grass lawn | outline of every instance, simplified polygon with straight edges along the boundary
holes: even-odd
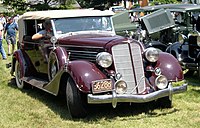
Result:
[[[78,119],[74,120],[70,118],[64,98],[59,98],[35,88],[29,89],[25,89],[21,90],[17,88],[14,81],[14,77],[9,75],[10,69],[6,69],[5,63],[10,62],[11,58],[10,56],[7,60],[2,60],[0,56],[0,124],[0,128],[144,128],[200,128],[200,82],[196,76],[189,78],[185,78],[189,83],[188,90],[187,92],[173,96],[173,107],[169,109],[160,109],[151,106],[155,105],[151,103],[143,104],[135,104],[131,106],[125,105],[118,105],[116,109],[112,109],[111,105],[99,106],[94,106],[89,116],[83,119]]]

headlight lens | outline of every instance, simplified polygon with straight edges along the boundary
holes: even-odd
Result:
[[[199,32],[197,31],[190,31],[188,35],[188,39],[189,37],[190,36],[199,36]]]
[[[197,44],[200,48],[200,36],[198,36],[197,39]]]
[[[155,81],[156,86],[160,89],[165,89],[167,87],[168,83],[168,81],[166,77],[162,75],[161,75],[157,77]]]
[[[184,37],[186,37],[182,34],[180,34],[179,33],[178,38],[179,43],[183,44],[184,42]]]
[[[121,80],[120,80],[116,82],[115,85],[116,93],[121,94],[125,93],[127,90],[127,85],[125,81]]]
[[[145,52],[145,56],[148,61],[152,62],[156,62],[158,60],[159,56],[159,51],[157,49],[153,48],[147,48]]]
[[[96,62],[102,67],[105,68],[109,68],[107,67],[111,66],[112,62],[112,55],[110,53],[106,52],[102,52],[98,54],[96,58]]]

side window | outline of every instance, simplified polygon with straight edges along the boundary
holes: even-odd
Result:
[[[29,50],[31,50],[35,48],[35,46],[32,42],[32,36],[36,31],[34,27],[35,21],[36,20],[25,20],[24,23],[25,31],[25,35],[23,36],[24,48],[24,49]]]
[[[25,40],[23,41],[32,41],[32,35],[33,35],[39,31],[43,29],[44,29],[43,24],[41,24],[45,21],[43,20],[37,20],[39,21],[33,20],[26,20],[24,21],[25,23],[25,34],[23,39]]]
[[[42,20],[37,20],[36,23],[36,25],[34,25],[36,32],[36,33],[40,31],[45,29],[44,26],[44,22],[46,21]]]
[[[26,20],[25,23],[25,31],[27,36],[31,36],[36,33],[35,24],[35,20]]]

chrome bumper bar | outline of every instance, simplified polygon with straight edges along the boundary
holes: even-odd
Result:
[[[169,84],[168,88],[161,90],[156,91],[148,94],[143,95],[139,95],[123,94],[117,94],[115,93],[117,92],[113,91],[112,95],[98,95],[88,94],[87,99],[88,97],[88,103],[91,104],[99,104],[108,103],[112,103],[113,107],[115,108],[117,104],[117,102],[127,102],[142,103],[151,101],[164,97],[169,96],[171,100],[172,94],[176,94],[181,93],[187,90],[187,84],[183,84],[182,86],[174,87],[173,88],[171,84]]]

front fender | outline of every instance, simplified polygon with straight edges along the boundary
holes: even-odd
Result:
[[[178,58],[179,52],[179,48],[180,50],[181,44],[178,42],[176,42],[172,44],[167,47],[166,52],[170,53],[171,54],[175,57]]]
[[[71,76],[75,82],[77,86],[81,91],[86,92],[90,92],[91,90],[91,85],[92,81],[96,80],[107,79],[106,75],[101,72],[103,71],[101,71],[97,68],[95,64],[85,61],[79,60],[77,61],[73,61],[69,62],[68,69],[69,72]]]
[[[152,47],[162,50],[160,51],[165,51],[167,47],[168,46],[158,41],[151,41],[146,44],[145,45],[146,48]]]
[[[162,75],[165,75],[169,81],[173,81],[182,80],[184,79],[184,75],[183,74],[182,69],[177,59],[172,55],[168,53],[162,52],[161,52],[159,56],[159,58],[157,62],[156,67],[159,67],[161,69]]]

